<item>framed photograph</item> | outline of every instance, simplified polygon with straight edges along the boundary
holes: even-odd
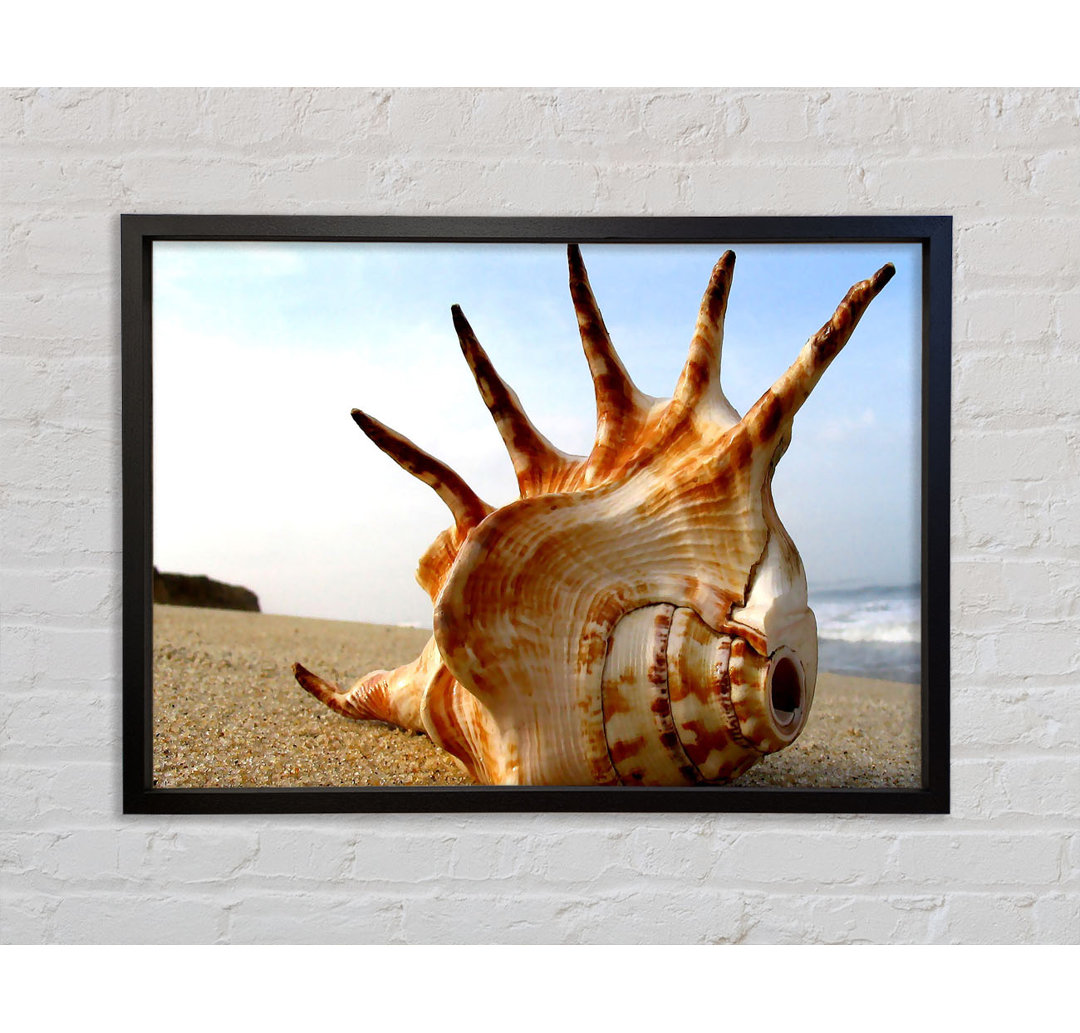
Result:
[[[401,811],[688,811],[947,812],[949,804],[949,443],[952,228],[950,217],[664,218],[429,218],[122,215],[124,618],[124,810],[129,813]]]

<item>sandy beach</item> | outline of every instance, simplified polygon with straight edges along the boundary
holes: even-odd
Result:
[[[345,686],[373,668],[391,668],[414,658],[430,636],[426,630],[210,609],[154,605],[154,786],[161,787],[472,785],[452,758],[425,737],[379,723],[353,721],[335,714],[304,692],[292,677],[291,664],[297,660],[324,678]],[[821,673],[807,727],[792,747],[766,758],[737,781],[739,785],[823,787],[917,787],[920,783],[919,686]]]

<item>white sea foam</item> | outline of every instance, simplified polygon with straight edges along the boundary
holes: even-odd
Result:
[[[810,604],[817,618],[822,669],[901,681],[918,682],[920,667],[920,604],[918,587],[892,588],[868,587],[857,589],[819,592],[811,596]]]
[[[868,588],[851,591],[822,593],[810,603],[817,617],[819,637],[850,642],[884,642],[889,643],[918,642],[920,637],[919,602],[916,589],[880,589]]]

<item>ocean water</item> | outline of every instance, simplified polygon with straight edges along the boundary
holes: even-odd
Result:
[[[811,591],[809,603],[817,618],[819,643],[819,670],[918,684],[921,678],[920,637],[920,594],[918,585],[898,587],[870,586],[866,587]]]

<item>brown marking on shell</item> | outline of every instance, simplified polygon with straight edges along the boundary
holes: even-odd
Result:
[[[713,631],[690,609],[678,609],[674,617],[669,642],[670,665],[668,687],[673,719],[688,758],[705,781],[721,781],[727,778],[733,764],[742,760],[746,753],[746,745],[741,739],[737,725],[723,705],[730,692],[728,669],[731,652],[731,638]]]
[[[613,765],[617,768],[625,766],[627,762],[645,747],[646,741],[645,736],[640,736],[632,740],[615,740],[609,744],[609,750]],[[635,769],[633,773],[627,773],[626,777],[631,777],[639,780],[644,777],[644,769]]]
[[[674,724],[668,693],[668,638],[675,608],[667,603],[639,608],[625,615],[615,627],[602,675],[602,703],[604,727],[610,759],[621,781],[645,784],[670,784],[678,780],[691,785],[700,778],[684,751]],[[641,746],[628,751],[626,744],[641,742]]]
[[[763,748],[763,742],[769,738],[769,731],[763,716],[763,709],[759,701],[759,688],[764,683],[768,667],[769,660],[744,641],[737,639],[733,641],[729,674],[731,686],[730,707],[735,716],[742,740],[762,752],[766,752]]]

